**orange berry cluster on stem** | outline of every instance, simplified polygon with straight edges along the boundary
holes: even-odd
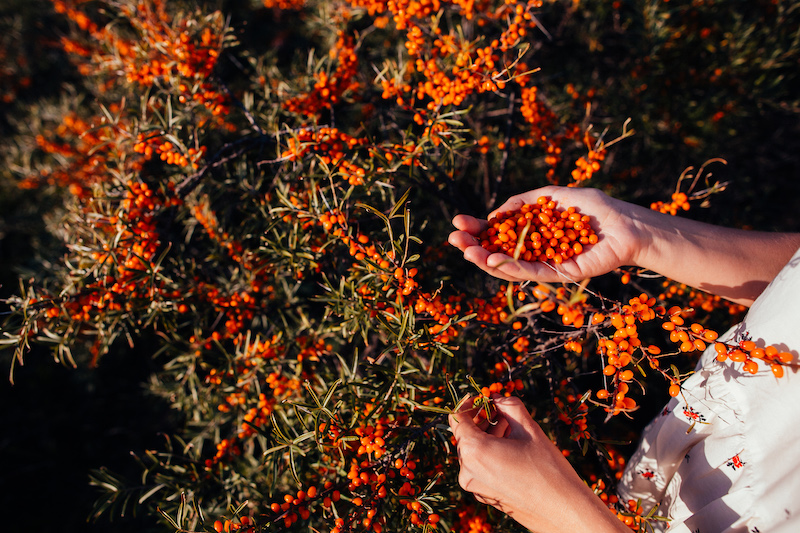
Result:
[[[345,93],[357,91],[361,86],[355,79],[358,63],[352,38],[341,33],[331,53],[331,57],[337,59],[338,64],[334,73],[330,75],[324,72],[320,72],[315,75],[316,83],[311,91],[288,100],[284,103],[284,108],[292,112],[307,116],[317,115],[321,109],[329,108],[334,104],[338,103]]]
[[[307,508],[317,500],[323,500],[323,504],[326,508],[331,506],[331,502],[339,501],[340,495],[338,491],[332,490],[332,482],[326,482],[321,493],[316,486],[311,486],[306,490],[298,490],[296,494],[285,494],[282,503],[272,503],[270,508],[273,513],[277,513],[282,517],[283,525],[287,528],[299,520],[308,520],[311,515],[311,511]]]
[[[764,348],[758,347],[754,341],[747,339],[740,341],[736,346],[731,346],[721,342],[715,342],[714,347],[717,354],[716,359],[721,362],[728,360],[743,363],[742,370],[755,375],[759,369],[758,361],[761,361],[769,366],[773,374],[776,378],[780,378],[784,376],[784,370],[783,366],[792,362],[793,358],[793,354],[780,351],[777,347],[770,345]]]
[[[707,342],[712,342],[716,340],[718,336],[717,332],[706,328],[698,323],[693,323],[686,327],[685,320],[683,316],[685,310],[678,306],[673,306],[667,312],[667,317],[662,326],[664,330],[669,331],[670,341],[679,345],[679,351],[684,352],[701,351],[705,350]]]
[[[51,170],[46,168],[25,178],[19,186],[24,189],[34,189],[44,184],[67,187],[70,193],[82,201],[89,201],[92,196],[91,186],[107,179],[104,169],[119,167],[122,163],[117,160],[117,147],[130,137],[128,119],[122,113],[118,123],[112,125],[104,124],[102,118],[95,117],[84,120],[73,112],[69,112],[63,118],[61,123],[51,129],[35,136],[37,147],[47,154],[51,154],[64,162]],[[133,172],[140,170],[141,164],[132,158],[124,163],[124,169]],[[108,106],[110,112],[121,113],[119,105],[113,104]]]
[[[671,195],[671,201],[667,203],[662,201],[653,202],[650,207],[655,210],[665,214],[676,215],[679,210],[687,211],[691,208],[687,194],[682,192],[676,192]]]
[[[595,313],[590,321],[594,325],[600,325],[608,322],[614,330],[613,337],[599,339],[597,349],[599,354],[606,357],[606,363],[603,369],[603,375],[612,382],[607,388],[599,390],[596,394],[598,399],[603,400],[610,399],[614,403],[605,409],[614,415],[635,409],[637,405],[635,400],[627,396],[630,389],[629,383],[634,380],[635,351],[642,350],[647,356],[661,352],[655,347],[643,348],[636,322],[647,322],[656,318],[656,312],[653,307],[657,301],[643,292],[640,296],[632,298],[617,311],[613,312],[607,317],[601,313]],[[651,359],[652,365],[657,365],[657,360]]]
[[[558,419],[569,428],[571,440],[578,441],[591,438],[588,428],[587,416],[589,408],[586,402],[580,401],[579,397],[572,393],[565,393],[562,398],[557,396],[553,398],[555,404],[558,408]],[[563,380],[560,384],[562,390],[566,388],[567,382]]]
[[[459,508],[456,512],[458,518],[452,526],[452,530],[459,533],[492,533],[495,529],[492,521],[489,517],[485,506],[478,507],[471,503]]]
[[[154,136],[146,138],[143,134],[138,134],[136,143],[133,147],[133,151],[144,155],[146,159],[150,159],[157,154],[161,160],[168,164],[180,166],[191,166],[192,169],[199,169],[198,161],[205,156],[206,148],[201,146],[199,149],[189,148],[184,154],[181,148],[168,141],[163,140],[162,136]]]
[[[536,204],[525,204],[518,210],[501,213],[489,220],[489,227],[479,235],[480,246],[494,253],[502,253],[526,261],[550,261],[559,264],[583,252],[584,246],[598,243],[598,237],[590,224],[590,217],[579,214],[574,206],[563,210],[558,208],[555,200],[543,196],[538,199]]]
[[[590,150],[588,152],[586,157],[581,157],[575,162],[576,168],[572,171],[571,176],[576,183],[590,179],[601,167],[600,162],[605,159],[605,150]]]
[[[255,530],[255,523],[247,516],[240,516],[238,522],[228,519],[215,520],[213,527],[217,533],[229,533],[233,531],[240,531],[243,533],[248,533]]]
[[[481,395],[487,398],[490,398],[492,394],[501,394],[507,397],[511,396],[516,390],[522,390],[524,387],[522,380],[518,378],[517,379],[504,382],[495,382],[487,386],[481,387]]]

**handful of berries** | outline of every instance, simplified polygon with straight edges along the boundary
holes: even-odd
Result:
[[[536,204],[525,204],[517,210],[500,213],[489,220],[489,227],[480,234],[478,238],[482,247],[493,253],[504,253],[512,257],[526,261],[549,261],[558,264],[579,254],[584,250],[584,246],[595,244],[599,238],[589,223],[590,217],[577,212],[576,208],[570,207],[564,210],[559,209],[555,200],[543,196],[538,198]]]

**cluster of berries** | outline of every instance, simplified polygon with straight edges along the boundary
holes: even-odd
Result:
[[[598,243],[598,237],[590,224],[590,217],[577,212],[576,208],[559,209],[555,200],[543,196],[538,198],[536,204],[524,204],[520,209],[497,214],[489,220],[489,227],[480,234],[478,238],[482,247],[494,253],[504,253],[517,259],[528,261],[549,261],[559,264],[581,253],[586,245]]]

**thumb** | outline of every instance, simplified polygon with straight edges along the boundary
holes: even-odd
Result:
[[[513,396],[497,398],[493,403],[508,425],[508,429],[504,432],[508,438],[524,440],[530,439],[533,435],[535,423],[526,407],[520,399]]]
[[[451,413],[448,417],[449,426],[457,441],[466,436],[474,436],[478,434],[485,434],[478,426],[473,419],[478,409],[467,407],[472,405],[471,399],[467,399],[457,411]]]

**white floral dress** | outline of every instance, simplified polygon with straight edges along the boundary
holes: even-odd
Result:
[[[682,395],[672,399],[660,414],[645,428],[639,448],[629,462],[620,484],[619,495],[622,502],[640,499],[646,509],[658,504],[657,514],[671,519],[658,525],[656,530],[672,533],[800,533],[800,364],[800,254],[799,250],[751,307],[743,321],[719,338],[734,343],[749,338],[762,348],[771,344],[794,355],[794,368],[787,368],[783,378],[775,378],[767,365],[759,361],[759,370],[755,375],[742,371],[742,363],[718,362],[712,346],[704,352],[694,374],[683,383]]]

